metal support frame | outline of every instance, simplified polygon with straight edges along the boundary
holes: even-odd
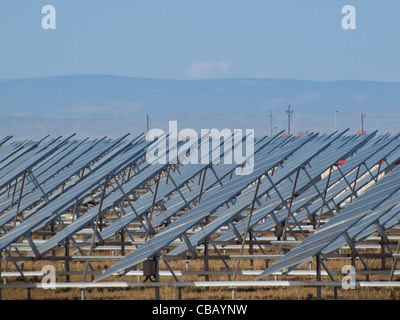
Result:
[[[19,213],[19,211],[21,203],[23,192],[25,182],[27,173],[27,171],[25,171],[23,177],[22,185],[21,186],[19,200],[18,199],[18,204],[14,221],[14,225],[13,227],[15,228],[17,220]]]
[[[249,233],[250,235],[250,244],[252,240],[251,240],[253,237],[253,240],[257,245],[262,253],[265,255],[267,254],[259,242],[259,241],[254,234],[255,233],[250,231]]]
[[[97,232],[98,224],[100,219],[102,208],[103,202],[104,200],[107,187],[107,184],[109,179],[109,175],[108,175],[105,180],[104,187],[101,200],[97,217],[91,242],[89,253],[88,255],[90,256],[93,249],[94,248],[95,236]],[[85,282],[86,276],[89,261],[88,259],[85,265],[83,277],[82,282]]]
[[[394,270],[395,272],[395,267],[397,260],[397,258],[395,257],[393,257],[393,261],[391,270],[389,278],[389,281],[392,281],[393,280]],[[398,254],[400,249],[400,241],[399,239],[396,250],[396,254]]]
[[[330,179],[333,167],[331,166],[329,170],[329,172],[326,184],[325,189],[323,193],[323,196],[324,204],[325,202],[327,191],[329,187]],[[322,204],[321,208],[317,225],[317,230],[320,226],[320,223],[323,211],[323,207],[324,207]],[[334,212],[330,211],[332,214],[333,216],[333,213]]]
[[[309,221],[313,224],[314,230],[316,226],[315,224],[315,220],[314,216],[316,215],[311,215],[311,214],[308,208],[307,204],[306,204],[302,206],[303,210],[305,211],[306,215],[309,220]]]
[[[162,171],[160,171],[157,180],[156,189],[153,198],[152,205],[150,213],[149,222],[149,226],[148,224],[149,230],[153,235],[155,233],[153,228],[150,223],[151,223],[153,213],[156,201],[157,193],[158,193],[159,185],[161,178]]]
[[[290,199],[289,207],[291,210],[292,205],[295,195],[296,188],[299,175],[301,169],[299,167],[296,173],[295,181],[293,185],[292,192]]]
[[[163,261],[171,273],[175,281],[178,283],[180,282],[179,278],[178,278],[170,265],[166,260],[163,260]],[[178,287],[178,299],[181,300],[182,298],[182,288],[180,287]]]
[[[340,168],[337,164],[336,167],[339,172],[342,176],[344,180],[354,196],[356,198],[358,197],[357,192],[353,189],[343,173],[340,169]]]
[[[215,286],[213,285],[219,286],[223,284],[216,284],[212,281],[208,282],[210,274],[211,275],[218,274],[218,272],[214,273],[213,272],[208,270],[210,265],[210,260],[215,259],[219,259],[223,261],[228,270],[232,272],[234,277],[233,280],[235,282],[231,282],[231,283],[226,285],[229,289],[229,287],[234,288],[238,286],[244,285],[239,281],[235,281],[237,274],[247,274],[245,273],[239,273],[238,268],[239,270],[239,262],[243,259],[247,259],[251,261],[257,259],[263,259],[263,258],[267,261],[269,260],[267,259],[272,259],[271,257],[267,258],[261,257],[257,257],[257,255],[253,256],[253,251],[252,253],[253,246],[258,245],[264,255],[266,255],[265,251],[263,249],[262,244],[266,244],[266,247],[270,245],[275,248],[279,248],[275,245],[278,243],[273,243],[273,241],[267,242],[267,240],[263,241],[263,240],[258,241],[256,237],[254,235],[250,227],[251,220],[252,218],[253,212],[255,209],[254,207],[256,203],[260,206],[260,203],[257,198],[258,188],[259,190],[259,184],[262,183],[260,178],[259,177],[255,191],[254,198],[251,204],[251,208],[247,216],[248,220],[247,221],[247,226],[244,235],[241,235],[236,228],[233,222],[232,221],[228,222],[228,224],[241,242],[240,251],[240,256],[242,257],[231,257],[222,255],[220,251],[218,249],[217,245],[223,243],[223,241],[219,242],[221,243],[215,242],[218,244],[215,244],[211,241],[210,243],[210,238],[207,238],[205,242],[203,243],[205,247],[204,248],[204,255],[196,255],[196,249],[191,243],[188,236],[188,233],[184,233],[181,237],[188,247],[190,252],[193,254],[193,258],[196,259],[204,259],[204,273],[198,272],[198,275],[203,276],[204,276],[207,283],[199,283],[201,284],[196,283],[195,286],[200,286],[208,288],[208,287]],[[76,240],[76,236],[75,234],[71,236],[71,247],[70,244],[69,239],[68,237],[65,243],[65,248],[60,247],[60,250],[65,250],[65,256],[61,257],[60,256],[48,257],[43,257],[39,254],[34,242],[32,239],[32,234],[34,234],[33,232],[25,235],[28,242],[31,247],[32,250],[35,255],[35,257],[29,256],[31,257],[26,257],[19,253],[21,260],[22,261],[28,261],[30,258],[33,262],[37,259],[41,259],[41,261],[49,260],[50,261],[53,257],[54,261],[61,261],[65,260],[65,272],[66,282],[69,282],[70,278],[69,277],[74,274],[70,269],[69,266],[69,262],[74,260],[73,258],[84,258],[80,260],[82,261],[86,259],[86,264],[85,269],[83,272],[84,277],[83,279],[83,283],[71,283],[66,285],[61,283],[56,285],[59,285],[59,287],[63,287],[63,285],[64,285],[69,288],[70,287],[74,287],[74,285],[82,290],[82,297],[84,297],[85,289],[85,288],[89,288],[91,284],[85,281],[86,280],[85,278],[87,274],[88,266],[90,265],[89,261],[95,261],[95,259],[89,259],[92,258],[97,258],[92,256],[92,252],[97,249],[95,249],[95,236],[97,233],[101,245],[106,245],[105,243],[101,243],[101,238],[99,234],[98,234],[98,230],[102,215],[101,212],[102,212],[103,204],[104,197],[106,197],[107,183],[107,179],[110,177],[107,177],[103,187],[103,191],[101,195],[101,199],[100,204],[99,211],[97,214],[96,220],[94,224],[94,230],[91,242],[90,243],[89,255],[87,256],[83,255],[83,250],[87,250],[87,248],[84,248],[83,245],[86,245],[85,246],[89,244],[89,240],[84,241],[84,243],[82,246],[82,244],[75,241],[74,236]],[[304,236],[304,233],[299,223],[295,218],[295,214],[297,211],[296,212],[292,212],[292,204],[294,201],[295,197],[295,193],[297,185],[299,173],[302,168],[308,176],[309,179],[316,189],[324,203],[321,207],[320,215],[320,219],[321,217],[324,205],[326,205],[331,212],[330,207],[328,206],[331,206],[333,211],[334,210],[333,206],[335,207],[338,212],[339,209],[335,204],[333,200],[332,199],[333,205],[328,202],[330,200],[326,201],[327,192],[330,181],[330,176],[333,169],[334,168],[330,166],[328,179],[326,183],[325,191],[319,192],[318,188],[316,186],[317,183],[314,184],[311,178],[308,174],[307,170],[305,170],[306,169],[302,167],[297,169],[296,180],[292,181],[293,183],[293,187],[291,197],[289,198],[284,199],[278,190],[278,184],[277,186],[272,182],[271,178],[268,174],[266,175],[269,181],[282,202],[282,205],[279,206],[281,209],[283,204],[286,208],[288,210],[287,217],[285,221],[287,224],[286,228],[285,226],[285,232],[287,227],[289,230],[291,225],[292,227],[293,225],[291,222],[289,227],[289,225],[290,217],[292,217],[302,233],[303,233]],[[317,281],[297,283],[285,283],[280,283],[276,282],[276,283],[271,285],[286,285],[284,286],[293,285],[298,285],[311,286],[318,287],[319,289],[319,294],[316,295],[320,297],[321,299],[321,287],[326,285],[327,286],[333,286],[336,290],[339,286],[340,288],[340,284],[336,283],[332,273],[327,268],[324,262],[326,257],[329,258],[335,254],[325,256],[325,255],[320,254],[314,258],[318,259],[317,260],[317,267],[316,269]],[[394,275],[396,270],[396,275],[400,272],[394,268],[397,260],[399,256],[398,254],[393,254],[393,253],[390,249],[392,248],[389,246],[389,239],[384,229],[379,223],[379,221],[376,221],[375,224],[381,237],[382,250],[384,250],[385,245],[386,246],[392,254],[393,259],[392,271],[386,270],[387,272],[383,273],[383,272],[380,274],[390,274],[389,280],[392,281]],[[18,191],[20,192],[20,196],[19,203],[17,210],[17,214],[16,218],[18,217],[20,206],[21,199],[23,196],[24,184],[26,183],[28,187],[28,181],[31,181],[40,188],[40,186],[37,182],[36,178],[30,170],[29,170],[25,172],[26,176],[22,182],[22,186],[18,186],[18,178],[16,179],[14,187],[14,194],[17,190]],[[165,263],[171,274],[167,275],[170,276],[172,275],[177,283],[176,283],[171,286],[174,286],[178,288],[179,292],[179,298],[181,298],[181,289],[186,286],[190,286],[188,285],[190,284],[183,282],[178,281],[180,280],[177,275],[184,274],[177,271],[177,272],[172,269],[168,262],[169,261],[173,260],[174,258],[181,259],[184,257],[167,256],[165,260],[163,259]],[[128,172],[125,172],[125,174],[121,179],[117,179],[114,175],[115,180],[118,185],[118,189],[120,189],[125,198],[122,200],[122,204],[124,204],[124,199],[126,199],[129,205],[135,214],[146,231],[146,224],[144,220],[148,217],[146,216],[143,218],[140,217],[133,207],[132,203],[129,198],[132,195],[126,196],[126,195],[121,186],[121,184],[125,183],[126,177],[126,173]],[[356,257],[360,258],[362,262],[368,271],[370,271],[365,263],[362,259],[363,258],[368,258],[371,256],[365,254],[361,251],[362,254],[360,256],[360,252],[357,251],[358,247],[359,244],[357,242],[357,250],[355,244],[355,240],[351,239],[350,238],[347,232],[343,235],[345,237],[346,241],[350,248],[351,248],[353,257],[352,258]],[[153,201],[150,214],[150,220],[147,219],[150,230],[152,233],[151,224],[150,225],[153,212],[157,205],[157,193],[162,174],[162,170],[158,173],[157,185],[155,191],[156,192],[152,192],[155,190],[148,189],[153,193]],[[347,180],[349,180],[349,179],[345,177],[339,168],[338,169],[342,175],[344,179],[345,179],[348,186],[351,189],[352,193],[351,197],[356,196],[355,189],[356,191],[356,185],[358,178],[358,173],[360,169],[361,165],[359,165],[357,169],[356,179],[354,181],[354,185],[353,183],[349,184]],[[202,196],[203,190],[203,185],[206,178],[206,172],[208,168],[207,166],[204,171],[200,174],[199,181],[199,186],[201,182],[201,190],[198,198],[200,202]],[[76,257],[70,256],[70,248],[72,248],[72,241],[78,248],[78,249],[84,257]],[[139,284],[128,285],[128,286],[135,287],[153,287],[158,289],[163,286],[167,283],[163,283],[159,282],[160,283],[154,283],[150,284],[147,286]],[[18,258],[13,251],[14,256],[10,258],[14,258],[16,260],[12,260],[16,265],[19,269],[22,276],[26,278],[28,276],[30,276],[25,272],[23,266],[21,269],[21,264],[16,263],[16,262]],[[321,277],[325,275],[323,272],[321,267],[323,267],[326,271],[332,281],[332,283],[325,284],[322,280]],[[226,263],[227,259],[237,259],[237,266],[234,271],[229,266],[227,262]],[[68,225],[67,221],[63,221],[63,217],[59,216],[54,221],[54,222],[59,223],[61,227],[67,225]],[[382,254],[377,254],[375,258],[380,260],[382,256],[383,257],[387,259],[391,257],[390,256],[388,252],[386,250],[386,253],[382,251]],[[30,291],[31,289],[32,288],[40,288],[40,284],[36,285],[37,284],[29,283],[29,281],[25,284],[24,288],[29,288]],[[78,210],[78,201],[76,200],[74,209],[73,209],[75,213],[73,213],[73,220],[76,213],[77,218],[78,217],[80,216]],[[212,245],[217,253],[219,255],[215,256],[211,256],[210,257],[209,252],[211,248],[210,245]],[[126,227],[121,230],[121,250],[124,243],[124,231],[127,230]],[[19,252],[18,249],[19,248],[23,247],[25,250],[26,244],[24,243],[17,243],[13,245],[15,245],[15,249]],[[250,255],[243,255],[243,252],[246,247],[244,245],[248,244],[250,248]],[[374,180],[377,181],[379,175],[380,170],[382,170],[382,174],[383,173],[384,167],[383,165],[381,169],[381,165],[382,163],[379,163],[378,174],[376,175]],[[246,285],[252,286],[256,286],[260,285],[260,282],[256,281]],[[216,174],[214,169],[211,165],[210,167],[217,179],[220,183],[222,186],[222,183]],[[129,237],[133,240],[132,246],[139,245],[141,241],[138,241],[136,245],[134,242],[132,236],[128,233]],[[115,246],[116,248],[119,244],[119,243],[110,241],[110,246]],[[147,184],[151,184],[152,189],[154,185],[151,180],[150,182],[146,182],[146,186],[149,188],[151,187]],[[237,241],[235,244],[232,240],[231,242],[227,241],[226,243],[229,243],[235,246],[234,248],[237,248]],[[180,190],[178,189],[174,181],[172,180],[174,184],[177,191],[182,194],[180,191],[181,190],[183,190],[182,185]],[[159,251],[155,257],[159,263],[160,256],[160,252]],[[10,183],[7,190],[10,195],[11,191],[12,186]],[[400,248],[400,240],[397,245],[397,249],[396,252],[398,253]],[[273,212],[270,212],[271,216],[272,216],[275,222],[276,218]],[[132,164],[129,168],[128,178],[131,173],[130,170],[131,172]],[[398,286],[398,284],[394,283],[393,284],[389,284],[389,288],[391,286]],[[156,299],[160,299],[159,293],[159,291],[157,295],[157,290],[156,293]],[[107,189],[110,191],[112,189],[116,190],[115,185],[113,185],[112,188]],[[310,215],[307,209],[307,206],[304,206],[304,210],[306,210],[307,214]],[[113,282],[115,283],[108,283],[112,285],[118,286],[118,283]],[[121,207],[122,213],[126,212],[125,211],[122,205]],[[90,225],[92,228],[93,222],[95,221],[91,220]],[[116,216],[120,217],[123,214],[119,215],[116,211]],[[159,277],[159,275],[158,264],[157,266],[157,273]],[[1,279],[1,266],[0,264],[0,281]],[[1,298],[1,289],[2,287],[0,285],[0,300]],[[7,250],[11,250],[14,249],[10,246]],[[249,240],[250,241],[246,240],[248,234],[249,236]],[[367,274],[370,274],[366,271],[361,271]],[[251,271],[248,270],[248,274],[251,274]],[[229,272],[225,271],[224,275],[228,273]],[[9,251],[9,255],[11,256],[11,251]],[[104,283],[102,284],[105,286],[108,284]],[[170,178],[168,174],[167,179],[167,180]],[[337,255],[337,257],[341,257],[341,255]],[[74,261],[79,261],[79,259],[74,259],[76,260]],[[165,273],[161,273],[161,275],[165,275]],[[97,284],[93,284],[94,288]],[[313,197],[314,200],[318,198],[314,197]],[[393,240],[390,244],[393,245]],[[186,259],[192,259],[192,257],[188,258]],[[179,172],[178,168],[175,169]],[[46,228],[45,232],[49,229]],[[334,274],[337,274],[335,270]],[[371,274],[375,274],[372,271]],[[59,274],[63,276],[65,275],[63,274]],[[372,287],[375,284],[371,284]],[[16,205],[17,201],[15,198],[16,204],[15,202]],[[374,172],[372,169],[370,171]],[[21,180],[21,175],[19,179]],[[344,254],[342,257],[346,256]],[[185,202],[187,201],[184,198]],[[92,267],[91,265],[92,270],[94,270]],[[83,174],[83,170],[81,173]],[[187,181],[191,181],[190,179]],[[98,195],[96,198],[98,199]],[[297,228],[295,231],[297,232]],[[77,286],[81,285],[81,287]],[[291,184],[290,189],[292,186]],[[120,176],[117,177],[120,178]],[[17,188],[20,187],[20,189]],[[26,186],[25,189],[27,189]],[[249,207],[248,205],[248,207],[247,211]],[[100,259],[99,256],[98,259]],[[359,285],[359,283],[356,284]],[[365,286],[365,284],[362,285]],[[293,173],[295,172],[294,170]],[[27,179],[29,180],[24,180]],[[254,188],[254,183],[253,186]],[[353,187],[350,186],[352,185]],[[7,194],[6,192],[5,195]],[[38,243],[37,241],[36,244]],[[226,244],[221,244],[224,245]],[[0,261],[2,260],[1,258]],[[379,286],[381,285],[376,285]]]
[[[361,165],[360,164],[357,168],[356,175],[353,186],[353,188],[351,189],[356,190],[356,185],[358,178]],[[354,194],[352,193],[350,200],[351,203],[354,197]]]
[[[40,259],[41,256],[35,244],[30,235],[27,234],[26,237],[29,244],[32,250],[35,255],[36,258],[39,259]]]
[[[38,181],[34,175],[32,171],[33,170],[28,170],[28,174],[31,178],[35,185],[39,188],[42,193],[44,197],[44,200],[48,203],[49,203],[49,199],[47,194],[46,194]]]
[[[125,192],[122,187],[117,180],[115,180],[119,188],[125,199],[140,223],[150,238],[152,237],[152,233],[149,231],[152,229],[151,224],[146,215],[144,215],[144,217],[147,223],[148,227],[146,227],[142,220],[133,206],[128,196]],[[120,207],[123,208],[123,206]],[[148,228],[149,226],[150,230]]]
[[[231,267],[229,266],[224,258],[222,258],[222,261],[227,269],[227,270],[232,271]],[[212,244],[214,248],[214,249],[221,258],[222,255],[221,253],[215,244]]]
[[[18,178],[17,176],[15,183],[12,197],[11,204],[11,208],[12,208],[14,204],[14,200],[17,187],[18,183]]]
[[[70,263],[68,258],[66,258],[65,261],[66,280],[67,283],[70,282],[70,274],[69,276],[70,268]],[[65,256],[68,257],[69,257],[69,239],[66,239],[65,244]]]
[[[201,189],[199,195],[198,202],[202,201],[201,200],[201,199],[203,192],[204,185],[207,171],[208,167],[206,167],[202,172],[201,176],[200,174],[200,179],[202,175],[203,176],[202,179],[201,185]]]
[[[319,282],[321,281],[321,266],[320,259],[321,261],[320,255],[317,255],[316,258],[316,281]],[[321,300],[321,287],[317,287],[316,289],[317,291],[317,300]]]
[[[186,232],[182,234],[182,237],[186,245],[191,253],[192,253],[193,257],[197,258],[197,255],[194,248],[191,243],[189,238],[188,237]]]
[[[355,268],[355,257],[359,256],[358,257],[364,266],[366,270],[370,270],[370,269],[360,255],[354,243],[349,236],[347,231],[346,230],[343,234],[344,237],[347,243],[351,249],[352,251],[352,264]]]
[[[249,228],[253,212],[255,203],[257,198],[259,187],[262,178],[261,176],[258,180],[255,192],[251,206],[251,209],[248,215],[248,221],[247,223],[245,232],[242,238],[242,242],[240,250],[239,255],[242,255],[243,253],[245,241],[247,237],[248,231],[249,233]],[[238,258],[234,273],[232,281],[235,281],[239,267],[240,261]]]
[[[16,261],[13,261],[13,263],[15,267],[20,274],[21,276],[24,280],[26,284],[30,284],[30,282],[28,278],[27,278],[23,272],[23,271],[20,267]],[[30,300],[31,298],[31,288],[27,288],[27,300]],[[10,257],[11,255],[11,251],[10,253],[9,249],[6,249],[7,252]],[[20,256],[22,255],[17,251]],[[1,299],[1,294],[0,296],[0,301]],[[0,264],[0,268],[1,270],[1,266]]]
[[[167,170],[167,174],[169,178],[172,182],[174,184],[175,188],[178,192],[188,208],[190,209],[191,208],[185,197],[184,197],[182,193],[178,187],[175,182],[170,175],[170,174]]]
[[[382,159],[379,163],[379,164],[377,172],[375,179],[375,183],[376,181],[377,183],[378,179],[379,176],[382,163],[383,160]]]
[[[286,238],[286,234],[288,226],[289,214],[295,222],[304,237],[305,235],[301,227],[291,210],[288,206],[285,200],[280,193],[270,177],[268,173],[265,174],[271,185],[279,197],[283,205],[284,205],[288,212],[288,214],[285,220],[285,223],[282,238],[284,241]]]
[[[333,198],[329,201],[332,202],[333,205],[337,213],[339,213],[341,209],[340,208],[336,203]]]
[[[209,253],[208,241],[207,238],[204,242],[204,269],[207,273],[209,271],[209,261],[208,257]],[[205,281],[209,281],[209,275],[207,274],[205,276]],[[206,287],[206,291],[210,288]]]
[[[211,165],[209,166],[217,180],[222,187],[223,185],[223,183],[222,182],[215,171],[215,168],[214,170],[213,165]]]
[[[157,253],[154,257],[155,263],[155,282],[158,283],[159,281],[159,257]],[[160,287],[155,287],[155,300],[160,300]]]
[[[228,223],[228,224],[230,228],[231,228],[235,235],[237,237],[239,241],[243,241],[241,234],[239,232],[234,224],[234,222],[233,224],[230,220]]]
[[[372,178],[373,179],[375,179],[375,177],[371,172],[367,165],[366,166],[365,161],[363,164],[367,171],[370,175]]]
[[[326,202],[325,197],[323,197],[319,190],[313,181],[311,177],[305,167],[303,167],[303,171],[305,172],[307,176],[314,188],[316,190],[318,195],[322,200],[324,204],[332,215],[332,216],[334,215],[328,203]],[[321,212],[322,210],[323,205],[321,208]]]
[[[332,282],[336,282],[332,274],[323,261],[324,260],[322,255],[320,255],[320,259],[319,261],[326,271]],[[337,295],[337,288],[338,287],[334,286],[334,300],[337,300],[338,296]]]
[[[390,253],[393,255],[393,253],[388,244],[389,244],[389,240],[388,237],[383,228],[380,224],[378,220],[374,223],[377,228],[378,232],[381,237],[381,251],[383,256],[381,260],[382,264],[382,269],[383,271],[386,267],[385,262],[384,252],[385,254],[385,247],[387,247]]]

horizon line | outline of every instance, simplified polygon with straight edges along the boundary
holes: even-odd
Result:
[[[0,82],[11,81],[25,80],[44,79],[59,78],[74,77],[105,77],[122,78],[144,80],[170,81],[183,82],[209,81],[244,80],[253,80],[251,81],[259,80],[292,81],[315,82],[321,83],[340,82],[355,82],[378,83],[383,83],[400,84],[400,81],[376,80],[348,79],[326,80],[316,80],[293,78],[280,78],[248,77],[237,77],[215,78],[201,78],[197,79],[181,78],[162,78],[140,77],[122,75],[106,74],[62,74],[58,75],[38,76],[25,77],[9,78],[0,78]]]

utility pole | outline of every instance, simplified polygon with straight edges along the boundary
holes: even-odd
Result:
[[[289,105],[287,110],[286,111],[286,112],[288,116],[288,137],[290,134],[290,120],[291,116],[293,113],[294,112],[290,110],[290,105]]]
[[[361,135],[364,135],[365,134],[364,130],[363,121],[365,119],[366,115],[362,113],[361,114]]]
[[[271,136],[272,138],[273,132],[273,122],[272,115],[272,111],[270,111],[270,124]]]

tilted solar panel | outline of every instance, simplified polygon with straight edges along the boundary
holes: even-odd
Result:
[[[206,192],[200,204],[192,209],[176,221],[172,223],[154,237],[150,239],[133,252],[117,263],[95,280],[98,281],[110,275],[115,272],[120,272],[132,267],[152,256],[171,242],[183,234],[189,229],[195,225],[204,218],[212,213],[226,202],[240,194],[242,190],[261,177],[265,172],[270,170],[282,161],[288,157],[303,144],[307,142],[310,138],[306,138],[301,142],[278,152],[266,159],[262,159],[252,173],[246,176],[236,176],[213,193]]]
[[[274,263],[256,278],[259,279],[277,271],[286,270],[291,267],[295,266],[311,259],[322,251],[327,246],[378,206],[388,198],[400,188],[397,182],[400,177],[400,169],[395,169],[384,177],[377,183],[370,188],[362,195],[342,210],[340,214],[334,217],[320,229],[312,235],[308,237],[300,244],[295,247]]]

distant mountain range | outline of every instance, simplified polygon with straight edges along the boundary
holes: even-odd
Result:
[[[117,137],[129,132],[135,134],[146,132],[146,114],[151,118],[150,128],[168,129],[168,120],[178,120],[178,130],[189,127],[199,131],[202,128],[255,129],[256,137],[271,133],[270,114],[272,114],[272,131],[287,129],[287,115],[285,111],[289,104],[293,112],[291,119],[291,133],[295,134],[300,131],[319,132],[333,132],[336,124],[339,130],[350,128],[350,134],[360,130],[361,113],[365,113],[364,128],[368,133],[376,129],[383,133],[395,133],[399,132],[400,116],[400,83],[357,81],[318,82],[299,80],[271,79],[161,80],[101,75],[78,75],[8,80],[0,80],[0,137],[11,134],[16,137],[39,138],[47,134],[64,136],[74,132],[83,137],[97,137],[102,136]],[[335,122],[335,111],[337,111],[337,122]]]

